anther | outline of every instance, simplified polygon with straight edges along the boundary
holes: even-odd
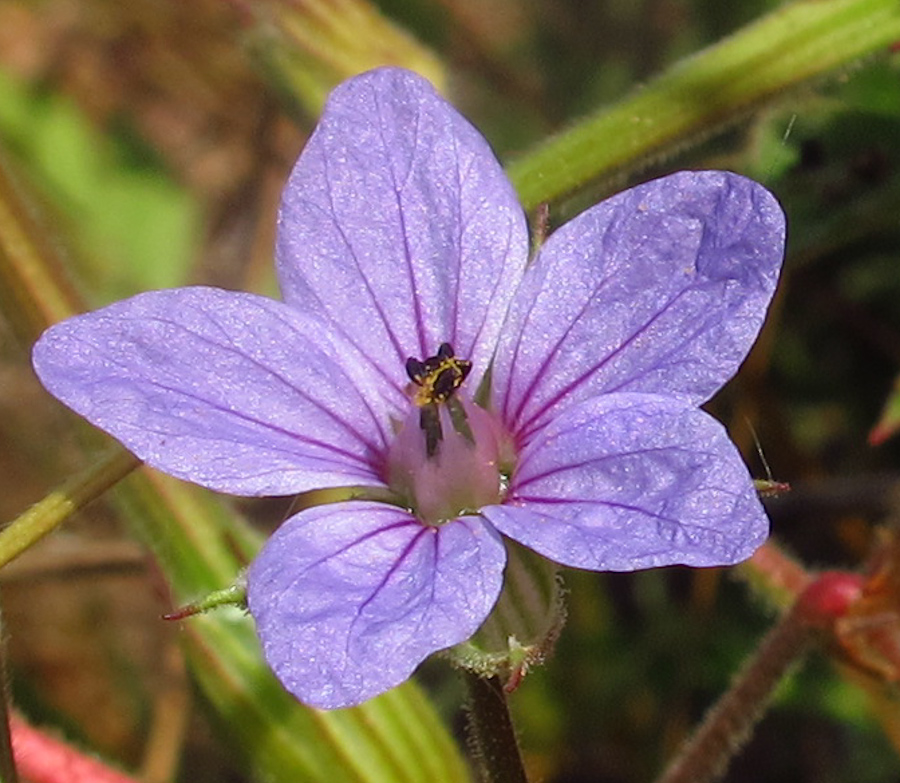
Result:
[[[436,355],[426,358],[423,362],[410,356],[406,362],[406,370],[410,379],[418,388],[413,398],[416,405],[420,407],[420,426],[425,435],[427,457],[432,457],[436,454],[439,444],[443,437],[439,405],[452,401],[453,396],[461,386],[472,369],[471,361],[456,357],[450,343],[444,342],[439,347]],[[462,406],[451,405],[451,416],[455,430],[469,440],[473,439]]]

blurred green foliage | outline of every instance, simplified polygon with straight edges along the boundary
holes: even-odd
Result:
[[[11,152],[27,163],[30,176],[52,202],[59,219],[90,266],[86,271],[93,291],[102,292],[102,304],[141,290],[179,285],[201,238],[200,204],[172,179],[149,148],[134,137],[126,125],[110,136],[92,125],[72,99],[37,85],[30,85],[0,70],[0,136]]]

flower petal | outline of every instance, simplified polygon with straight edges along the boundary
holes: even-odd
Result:
[[[743,461],[721,425],[702,411],[676,399],[643,394],[623,393],[596,397],[566,411],[538,433],[521,454],[505,505],[482,508],[482,514],[501,532],[561,564],[593,570],[627,571],[672,564],[707,566],[731,564],[748,558],[767,536],[768,522]]]
[[[33,364],[43,384],[61,401],[115,437],[151,465],[173,475],[227,493],[253,495],[292,494],[312,488],[382,483],[375,468],[385,447],[388,416],[384,400],[353,359],[356,349],[328,333],[321,323],[305,318],[279,302],[252,295],[198,287],[151,292],[63,322],[47,330],[34,347]]]
[[[421,359],[434,355],[442,342],[450,342],[458,355],[475,362],[470,384],[475,388],[493,353],[504,314],[527,261],[528,237],[523,212],[501,167],[483,137],[422,78],[403,69],[374,70],[344,83],[333,91],[323,115],[291,175],[283,196],[277,239],[278,270],[286,302],[328,316],[398,388],[408,383],[403,366],[409,355]]]
[[[757,335],[773,293],[783,255],[784,216],[774,197],[758,184],[732,173],[682,172],[635,187],[588,210],[552,234],[529,269],[511,307],[509,322],[505,324],[493,376],[499,409],[511,430],[525,436],[549,419],[550,412],[603,392],[626,391],[681,395],[698,404],[709,398],[738,368]]]
[[[267,661],[286,688],[306,704],[326,709],[355,705],[402,683],[428,654],[468,639],[482,623],[499,596],[506,553],[499,536],[478,517],[466,517],[438,527],[424,526],[401,508],[370,502],[347,502],[310,508],[287,521],[272,536],[248,571],[248,600]]]

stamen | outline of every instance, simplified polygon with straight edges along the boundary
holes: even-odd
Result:
[[[445,342],[441,344],[436,355],[421,361],[411,357],[406,360],[406,368],[408,376],[419,388],[415,396],[416,404],[422,406],[429,404],[447,402],[462,384],[472,369],[471,361],[456,357],[451,345]]]
[[[453,427],[457,434],[461,435],[470,445],[474,445],[475,441],[468,419],[465,408],[457,397],[452,397],[446,403]]]
[[[439,407],[435,402],[421,407],[420,412],[420,428],[424,431],[426,442],[426,452],[429,459],[436,454],[438,445],[443,438],[443,432],[440,417]]]
[[[450,344],[445,342],[440,345],[436,355],[426,358],[423,362],[410,356],[406,362],[406,371],[411,381],[419,387],[413,398],[416,405],[420,407],[420,426],[425,435],[427,457],[434,457],[443,438],[443,432],[440,419],[439,404],[447,403],[454,429],[468,441],[475,443],[465,413],[465,409],[452,398],[472,369],[471,361],[456,357]]]

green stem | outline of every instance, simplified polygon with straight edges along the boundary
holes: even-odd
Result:
[[[505,691],[498,677],[483,678],[470,672],[462,670],[468,693],[468,732],[473,754],[480,765],[485,783],[528,783],[521,754],[509,711]]]
[[[683,61],[614,106],[605,109],[543,143],[508,167],[508,172],[527,211],[546,201],[555,201],[570,195],[602,177],[629,172],[699,141],[803,83],[886,47],[900,38],[900,4],[895,0],[801,0],[780,8],[719,43]]]
[[[0,567],[5,565],[54,530],[73,513],[98,497],[140,465],[139,459],[121,447],[115,447],[88,468],[74,476],[18,517],[0,532]]]

